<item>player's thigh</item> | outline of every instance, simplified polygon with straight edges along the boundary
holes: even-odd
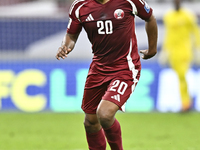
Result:
[[[171,66],[174,71],[175,69],[175,71],[177,74],[179,78],[185,78],[185,76],[189,69],[190,65],[190,61],[186,59],[176,59],[172,61]]]
[[[84,89],[84,92],[82,104],[82,109],[85,113],[90,114],[96,114],[96,111],[99,104],[102,99],[103,95],[104,95],[106,90],[107,90],[107,84],[101,84],[103,85],[91,88]]]
[[[108,86],[108,88],[104,95],[102,99],[105,100],[109,101],[115,104],[119,107],[119,109],[124,111],[124,105],[132,93],[135,88],[135,87],[137,84],[138,80],[133,81],[131,78],[127,80],[123,78],[117,77],[113,79]]]
[[[97,109],[97,114],[98,118],[104,118],[108,119],[108,120],[113,118],[118,110],[119,110],[119,106],[114,103],[107,100],[101,100],[101,101]]]

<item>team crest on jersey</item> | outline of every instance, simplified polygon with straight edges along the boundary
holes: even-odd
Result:
[[[124,11],[121,9],[117,9],[116,11],[115,9],[114,16],[116,19],[123,19],[125,14],[124,15]]]

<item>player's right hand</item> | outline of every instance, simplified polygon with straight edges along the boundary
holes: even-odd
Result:
[[[65,59],[67,56],[71,51],[71,49],[66,47],[67,46],[63,46],[59,47],[56,57],[59,61],[61,59],[59,58]]]

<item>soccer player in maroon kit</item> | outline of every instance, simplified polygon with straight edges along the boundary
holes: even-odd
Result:
[[[56,57],[58,60],[63,59],[72,51],[74,47],[80,32],[84,28],[92,45],[93,53],[93,60],[90,67],[85,85],[82,103],[82,109],[85,113],[85,118],[84,123],[88,145],[90,150],[106,150],[106,138],[112,150],[123,150],[120,125],[118,121],[116,120],[115,115],[118,110],[124,111],[126,101],[134,90],[140,76],[141,64],[137,46],[137,41],[135,33],[135,26],[134,19],[136,15],[145,21],[145,26],[148,39],[148,49],[144,50],[140,50],[141,56],[144,59],[148,59],[154,56],[157,52],[157,25],[156,20],[153,15],[153,11],[144,0],[75,0],[72,4],[69,13],[69,22],[66,35],[61,46],[58,50]]]

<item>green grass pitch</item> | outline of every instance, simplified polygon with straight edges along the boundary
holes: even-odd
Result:
[[[64,113],[36,113],[32,114],[22,113],[0,113],[0,150],[88,150],[86,142],[85,133],[83,125],[84,114],[80,113],[76,114]],[[182,114],[178,113],[130,113],[119,113],[115,117],[121,122],[124,150],[200,150],[200,114],[194,112]],[[110,150],[109,145],[106,150]]]

